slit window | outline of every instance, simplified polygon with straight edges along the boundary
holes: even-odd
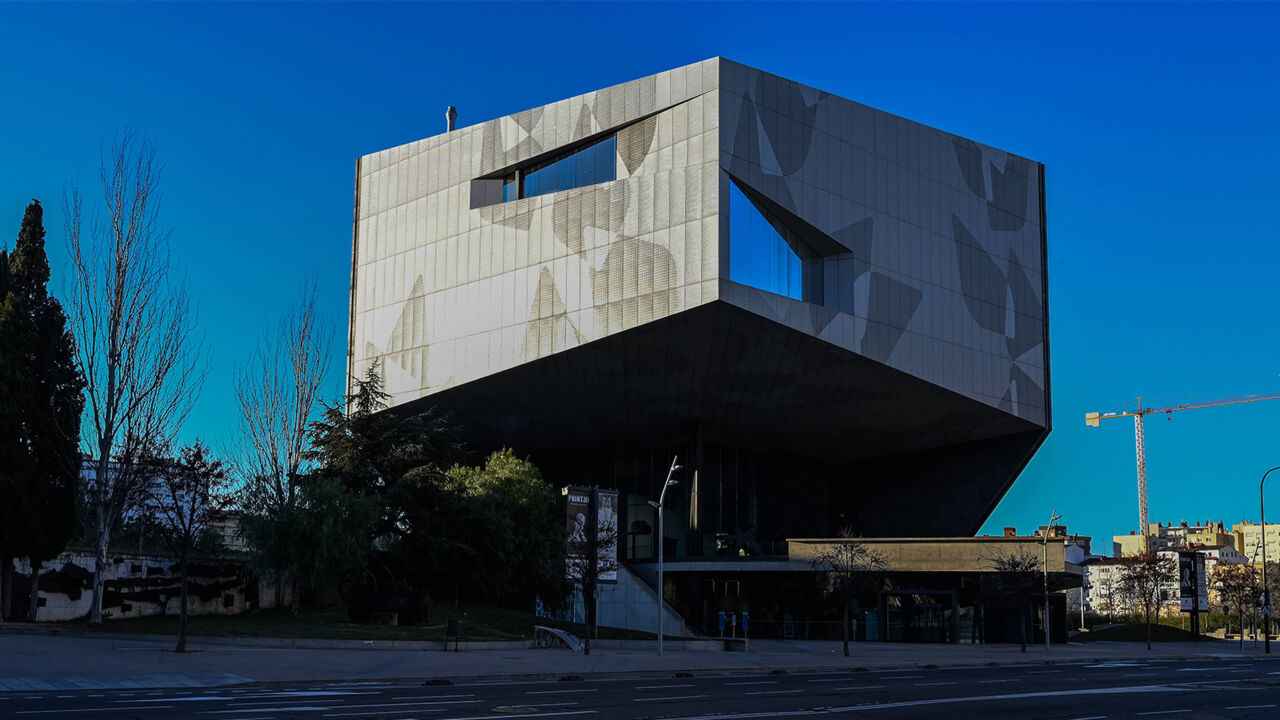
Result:
[[[730,185],[729,221],[730,239],[730,280],[802,301],[823,305],[823,258],[800,239],[791,230],[775,219],[767,216],[731,180]]]
[[[552,157],[537,164],[516,170],[503,178],[503,202],[577,188],[616,180],[617,152],[616,135],[611,135],[601,140]]]

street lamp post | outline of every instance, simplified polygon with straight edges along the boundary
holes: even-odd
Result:
[[[1260,513],[1262,544],[1262,580],[1264,605],[1268,606],[1267,612],[1264,616],[1264,648],[1266,654],[1270,654],[1270,624],[1269,620],[1271,600],[1270,593],[1267,583],[1267,564],[1266,539],[1265,508],[1265,496],[1263,491],[1265,486],[1265,480],[1270,473],[1280,468],[1279,466],[1270,469],[1264,473],[1260,482]]]
[[[1086,582],[1083,581],[1080,590],[1080,611],[1081,617],[1080,630],[1085,631],[1085,598]]]
[[[1051,518],[1042,535],[1044,582],[1044,622],[1045,644],[1046,651],[1050,651],[1050,616],[1047,563],[1047,552],[1048,536],[1057,520],[1061,519],[1061,516],[1057,515],[1055,509],[1052,514]]]
[[[663,656],[664,592],[663,563],[665,542],[663,512],[665,497],[668,488],[678,482],[672,479],[672,474],[681,467],[677,463],[678,456],[673,458],[672,464],[657,501],[649,501],[650,505],[656,509],[658,517],[657,550],[658,559],[657,578],[657,599],[658,621],[657,626],[658,656]]]

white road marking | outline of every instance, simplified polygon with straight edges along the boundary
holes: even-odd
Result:
[[[659,689],[671,689],[692,687],[696,686],[693,684],[671,684],[667,685],[658,685],[638,686],[632,689],[640,690]]]
[[[267,709],[270,707],[279,707],[282,709],[287,709],[283,706],[313,704],[317,701],[311,700],[293,700],[291,701],[284,700],[271,702],[261,701],[253,701],[231,702],[226,703],[225,706],[229,708],[252,706],[258,709]],[[333,707],[339,707],[338,703],[330,706]],[[328,701],[331,702],[341,702],[339,701]]]
[[[578,705],[580,703],[553,703],[525,704],[515,705],[517,706],[505,705],[496,706],[490,709],[492,710],[505,713],[512,713],[519,710],[561,707]]]
[[[1193,711],[1189,709],[1176,709],[1178,710],[1155,711],[1139,712],[1135,714],[1141,716],[1154,715],[1172,714],[1181,713],[1188,713]]]
[[[519,685],[552,684],[559,681],[549,680],[536,680],[520,681],[497,680],[493,681],[479,681],[464,683],[460,683],[459,686],[512,686]]]
[[[746,693],[747,696],[762,695],[787,694],[801,693],[805,691],[798,689],[793,690],[782,690],[760,691],[755,691]]]
[[[701,695],[680,696],[662,697],[636,698],[633,699],[634,702],[653,702],[670,701],[694,699],[709,697],[709,695],[703,694]]]
[[[1074,718],[1070,720],[1106,720],[1108,716],[1086,716],[1088,717]]]
[[[1038,671],[1031,671],[1027,674],[1039,674],[1058,673],[1062,673],[1062,670],[1040,670]]]
[[[1277,706],[1274,704],[1267,704],[1263,705],[1237,706],[1228,706],[1224,709],[1232,710],[1233,709],[1258,709],[1273,708]]]
[[[1156,677],[1159,673],[1132,673],[1123,675],[1123,677]]]
[[[141,709],[136,707],[121,707],[117,708],[84,708],[49,710],[38,710],[18,711],[14,714],[20,715],[35,714],[63,713],[67,714],[93,712],[122,712]],[[150,706],[145,709],[151,710],[160,709],[170,709],[174,706]]]
[[[204,701],[215,701],[238,700],[243,698],[237,697],[227,697],[219,695],[213,696],[198,696],[175,698],[142,699],[136,700],[112,700],[113,703],[137,704],[142,703],[175,702]]]
[[[918,679],[924,676],[918,675],[884,675],[879,679]]]
[[[747,713],[683,716],[667,720],[735,720],[749,718],[762,718],[793,717],[831,714],[836,713],[853,713],[872,710],[931,705],[944,705],[965,702],[982,702],[1018,699],[1062,696],[1067,695],[1148,693],[1185,691],[1187,689],[1165,685],[1151,685],[1081,690],[1068,690],[981,696],[943,698],[875,704],[819,708],[815,709],[781,712]],[[482,720],[477,717],[470,720]],[[459,718],[450,720],[465,720]]]
[[[479,700],[451,700],[449,701],[436,701],[393,703],[381,703],[346,705],[331,705],[311,707],[297,707],[281,708],[288,711],[327,710],[349,710],[369,708],[400,707],[408,707],[423,708],[411,711],[401,710],[394,712],[426,712],[432,710],[423,706],[469,704],[479,703]],[[273,709],[265,703],[258,703],[256,708],[241,710],[206,711],[201,714],[226,714],[269,710]]]
[[[959,683],[951,680],[951,682],[939,682],[917,683],[913,684],[916,686],[934,686],[955,685]]]
[[[563,712],[522,712],[522,714],[510,715],[505,712],[501,715],[471,715],[452,717],[440,717],[440,720],[507,720],[507,717],[560,717],[566,715],[596,715],[599,711],[591,710],[567,710]],[[324,717],[331,717],[327,715]]]
[[[295,690],[293,691],[269,692],[261,692],[251,695],[246,694],[237,696],[235,699],[288,697],[309,697],[377,695],[377,691],[348,691],[330,690],[326,691],[308,690]],[[459,695],[437,696],[434,697],[474,697],[472,694]]]
[[[746,682],[735,682],[725,683],[726,686],[745,686],[758,685],[777,684],[778,681],[750,681]]]
[[[984,680],[978,681],[982,684],[1004,683],[1019,682],[1021,680],[1013,679],[999,679],[995,680]]]
[[[591,693],[599,692],[598,688],[592,688],[590,689],[560,690],[536,691],[526,691],[526,694],[530,695],[555,694],[568,694]]]
[[[404,715],[406,710],[393,710],[391,711],[373,711],[327,713],[323,717],[366,717],[380,715]],[[436,712],[445,712],[443,708],[408,711],[413,713]],[[330,709],[334,710],[341,709],[341,706],[334,706],[326,709]],[[414,718],[410,717],[404,720],[414,720]],[[243,720],[238,718],[235,720]]]
[[[840,708],[827,708],[827,712],[856,712],[871,709],[880,709],[964,702],[977,702],[1062,696],[1067,695],[1118,694],[1185,691],[1185,688],[1177,688],[1166,685],[1152,685],[1075,690],[1068,690],[1016,693],[1003,695],[974,696],[906,701],[869,705],[863,705]]]
[[[867,685],[865,686],[852,686],[833,688],[833,691],[852,691],[874,689],[881,689],[887,687],[884,685]]]
[[[333,710],[341,707],[336,705],[318,706],[306,706],[282,708],[277,708],[259,705],[258,707],[233,710],[207,711],[202,712],[201,714],[237,714],[270,711],[278,709],[292,712],[315,711]]]
[[[475,694],[454,694],[450,695],[438,695],[416,696],[400,696],[388,698],[391,700],[418,700],[451,699],[475,697]],[[377,694],[375,693],[367,693],[370,694]]]
[[[848,677],[838,677],[840,678],[821,679],[809,680],[806,682],[815,683],[823,683],[840,682],[844,682],[848,680]]]

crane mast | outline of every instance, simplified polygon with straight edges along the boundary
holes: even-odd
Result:
[[[1149,522],[1147,492],[1144,429],[1144,415],[1140,412],[1134,416],[1138,490],[1139,502],[1139,530],[1143,538],[1143,547],[1144,553],[1150,551],[1148,539],[1149,535]],[[1141,402],[1139,398],[1139,408],[1141,408]]]
[[[1136,462],[1137,468],[1139,525],[1138,530],[1143,539],[1143,550],[1150,552],[1146,465],[1144,419],[1146,415],[1161,413],[1168,415],[1176,411],[1213,407],[1280,399],[1280,394],[1269,394],[1216,399],[1155,408],[1144,408],[1141,397],[1137,398],[1136,410],[1120,410],[1103,413],[1097,412],[1086,413],[1086,425],[1090,427],[1100,427],[1101,420],[1128,417],[1134,417]]]

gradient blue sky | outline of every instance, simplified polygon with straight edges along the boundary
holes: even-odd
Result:
[[[1054,432],[983,529],[1042,524],[1055,507],[1070,527],[1100,539],[1136,526],[1133,433],[1128,420],[1086,430],[1084,412],[1111,409],[1139,395],[1179,398],[1280,392],[1280,329],[1275,290],[1280,248],[1280,54],[1274,50],[1280,5],[1250,4],[704,4],[130,4],[2,4],[0,12],[0,244],[11,244],[29,198],[45,201],[55,274],[64,262],[61,193],[72,180],[92,189],[100,149],[121,126],[132,125],[154,141],[165,164],[163,221],[173,228],[174,252],[197,298],[214,368],[185,434],[230,443],[236,420],[231,395],[232,371],[309,278],[317,281],[335,337],[329,397],[342,390],[355,157],[441,132],[445,105],[458,105],[462,126],[713,56],[725,56],[870,105],[1039,160],[1047,165]],[[1148,453],[1152,520],[1256,519],[1258,477],[1280,461],[1280,402],[1185,412],[1149,422]]]

